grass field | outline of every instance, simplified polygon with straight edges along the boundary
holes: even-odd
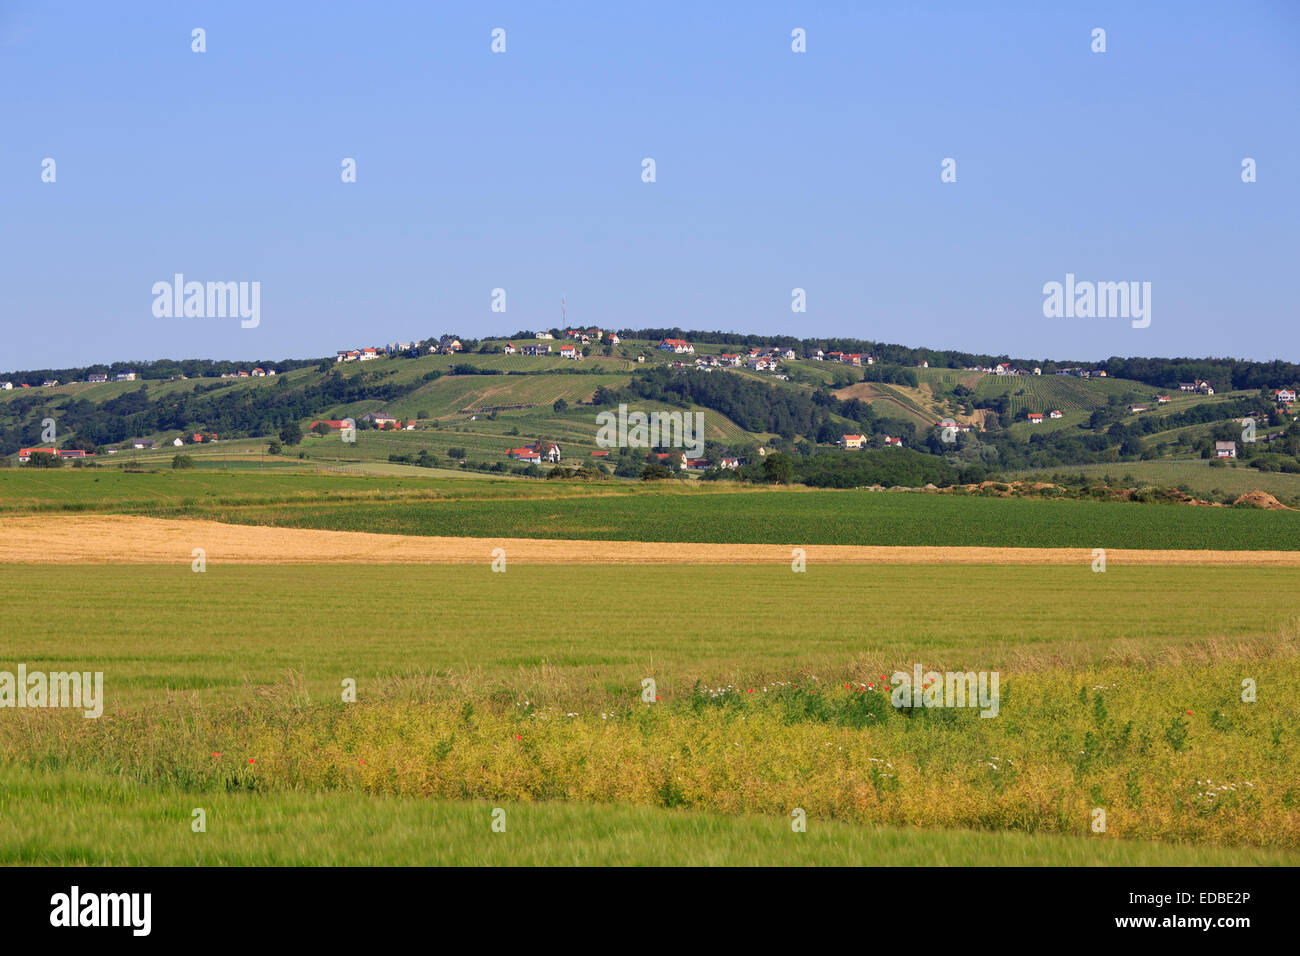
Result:
[[[0,860],[20,865],[157,866],[485,866],[591,865],[722,866],[981,866],[993,865],[1152,866],[1296,865],[1297,855],[1285,851],[1204,847],[1194,845],[972,831],[922,832],[897,828],[855,826],[810,818],[805,833],[795,833],[784,819],[616,805],[595,806],[558,803],[505,804],[505,832],[491,831],[493,803],[376,796],[359,792],[267,794],[177,790],[143,786],[102,774],[32,772],[0,770],[0,812],[8,823],[0,833]],[[206,832],[192,831],[194,808],[206,811]]]
[[[139,703],[172,689],[227,694],[299,671],[312,694],[331,694],[343,677],[374,681],[424,674],[472,674],[485,687],[509,686],[554,703],[566,694],[593,701],[629,693],[651,672],[669,693],[687,693],[697,678],[711,684],[784,679],[809,673],[830,681],[852,678],[855,660],[868,672],[923,658],[983,668],[1007,665],[1027,653],[1046,652],[1077,663],[1127,651],[1174,647],[1208,636],[1243,642],[1274,635],[1298,614],[1294,599],[1300,574],[1293,569],[1132,567],[1095,575],[1087,567],[812,566],[802,575],[783,567],[583,567],[583,592],[620,595],[617,602],[563,599],[576,572],[572,568],[518,565],[499,575],[482,566],[238,566],[212,561],[204,574],[192,573],[187,551],[173,567],[5,565],[0,614],[17,621],[31,608],[59,608],[60,616],[5,636],[6,657],[63,668],[99,661],[116,699]],[[661,609],[667,595],[682,595],[689,626],[667,626]],[[551,607],[558,599],[564,611],[553,626],[534,625],[539,606]],[[1014,627],[1001,616],[1009,593],[1017,596]],[[61,623],[68,618],[88,623],[72,632]],[[1203,623],[1212,605],[1214,625]]]
[[[331,475],[185,473],[129,474],[113,471],[47,471],[23,469],[0,473],[0,512],[50,511],[132,513],[164,517],[201,517],[230,522],[308,528],[451,536],[809,544],[1251,550],[1300,550],[1300,513],[1241,509],[897,493],[736,488],[724,484],[527,482],[513,480],[358,477]]]
[[[148,512],[202,515],[224,521],[292,527],[478,537],[528,537],[618,540],[807,544],[1188,549],[1229,550],[1294,550],[1300,547],[1300,513],[1074,501],[1046,501],[910,494],[775,491],[771,492],[704,493],[661,496],[607,494],[596,498],[429,501],[383,504],[277,505]]]
[[[25,660],[31,670],[96,669],[105,672],[105,716],[94,721],[66,711],[6,711],[0,734],[5,771],[21,782],[43,772],[111,777],[144,793],[263,794],[273,809],[282,795],[343,793],[533,804],[556,801],[783,818],[797,805],[815,819],[866,825],[1087,836],[1092,808],[1108,809],[1107,837],[1294,851],[1300,848],[1300,740],[1294,733],[1300,706],[1289,690],[1300,678],[1300,635],[1292,601],[1296,572],[1264,569],[1129,569],[1096,576],[1081,568],[964,568],[952,601],[936,600],[952,577],[947,568],[823,568],[799,576],[778,568],[619,568],[583,572],[590,593],[621,594],[618,609],[593,601],[567,607],[559,624],[531,626],[538,602],[569,590],[570,568],[522,567],[497,576],[485,568],[212,567],[202,576],[182,567],[8,567],[3,611],[10,620],[30,607],[58,607],[51,624],[5,639],[5,660]],[[989,721],[970,708],[907,713],[891,707],[883,683],[917,661],[928,668],[1000,672],[999,714]],[[692,594],[687,628],[664,626],[663,597]],[[638,695],[647,676],[656,681],[657,703],[646,706]],[[112,810],[113,826],[130,826],[131,801]],[[1257,703],[1238,699],[1247,676],[1260,688]],[[1004,611],[1010,593],[1021,609],[1010,632]],[[356,681],[357,703],[340,701],[345,678]],[[74,632],[58,622],[95,622]]]
[[[0,635],[0,670],[103,672],[105,707],[97,720],[66,709],[0,709],[0,862],[26,864],[721,864],[1300,865],[1300,623],[1296,568],[1114,565],[1103,574],[1075,565],[817,564],[797,575],[786,565],[512,565],[502,575],[481,564],[236,564],[213,552],[202,575],[191,570],[188,542],[171,565],[0,563],[0,616],[17,624]],[[412,534],[723,542],[732,541],[1296,550],[1296,513],[927,495],[453,477],[362,477],[274,472],[21,471],[0,472],[0,515],[45,523],[88,513],[123,513]],[[997,716],[986,720],[976,708],[896,708],[886,684],[918,663],[926,670],[998,673]],[[807,812],[807,833],[791,832],[792,809]],[[206,809],[207,832],[190,830],[193,808]],[[507,811],[507,833],[492,832],[493,808]]]

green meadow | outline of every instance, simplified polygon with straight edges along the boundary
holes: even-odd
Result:
[[[900,828],[856,826],[811,818],[802,834],[781,818],[630,806],[547,803],[506,804],[504,832],[491,830],[493,803],[376,796],[357,791],[260,793],[169,790],[145,787],[103,774],[60,774],[0,770],[0,813],[8,823],[0,833],[0,860],[17,865],[156,866],[486,866],[594,865],[713,866],[983,866],[991,865],[1152,866],[1296,865],[1298,855],[1283,851],[974,831],[926,832]],[[193,832],[194,809],[206,812],[205,831]]]
[[[1252,568],[1116,568],[1098,575],[1083,567],[810,566],[804,575],[773,567],[517,567],[496,575],[484,567],[354,566],[143,566],[3,566],[0,613],[30,624],[5,633],[0,660],[37,670],[103,670],[105,715],[89,720],[67,710],[0,710],[0,804],[12,826],[0,838],[0,860],[11,863],[853,863],[1178,865],[1300,862],[1300,704],[1290,691],[1300,679],[1295,570]],[[999,672],[998,715],[986,720],[976,708],[896,708],[885,685],[918,662],[926,669]],[[189,831],[192,808],[207,809],[208,832]],[[506,809],[508,833],[492,833],[490,814]],[[808,833],[789,829],[795,807],[808,814]],[[1106,830],[1092,830],[1096,809],[1106,811]]]
[[[1109,548],[1221,550],[1292,550],[1300,548],[1300,512],[1272,512],[1254,509],[844,490],[741,488],[729,484],[548,481],[501,479],[194,472],[134,474],[114,470],[0,471],[0,513],[125,513],[164,517],[197,517],[234,523],[419,535],[741,543]]]
[[[491,572],[486,540],[482,565],[227,565],[214,559],[197,575],[186,558],[171,565],[0,565],[0,670],[103,671],[104,715],[0,707],[0,862],[14,864],[289,864],[1294,865],[1300,862],[1300,656],[1299,570],[1255,567],[1022,566],[825,565],[794,575],[787,566],[531,566]],[[1295,513],[965,496],[454,477],[24,469],[0,473],[0,516],[108,513],[416,534],[690,541],[1295,549]],[[897,708],[886,684],[918,663],[925,669],[999,673],[998,716],[986,720],[977,708]],[[206,810],[207,832],[192,832],[192,809]],[[491,830],[495,808],[506,811],[506,833]],[[805,811],[807,832],[791,830],[793,810]]]
[[[836,681],[858,665],[875,670],[921,662],[976,669],[1010,665],[1027,654],[1086,664],[1117,653],[1173,648],[1210,637],[1229,642],[1268,638],[1296,618],[1300,572],[1294,569],[1114,567],[1098,575],[1087,566],[811,566],[801,575],[783,566],[510,566],[506,574],[491,573],[486,551],[482,566],[226,565],[211,560],[202,574],[192,572],[188,557],[172,566],[0,566],[0,617],[29,623],[6,631],[0,660],[104,671],[110,701],[139,704],[178,690],[225,698],[297,671],[312,694],[333,697],[342,678],[371,681],[421,676],[464,677],[481,690],[506,688],[556,703],[624,696],[649,674],[672,693],[685,693],[697,679],[709,683],[791,679],[807,673]]]

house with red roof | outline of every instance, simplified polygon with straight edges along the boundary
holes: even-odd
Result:
[[[658,346],[660,350],[673,352],[679,354],[693,354],[695,350],[693,346],[687,341],[680,339],[674,339],[664,338]]]

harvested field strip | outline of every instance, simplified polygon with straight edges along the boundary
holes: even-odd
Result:
[[[678,543],[518,538],[414,536],[225,524],[206,520],[160,519],[118,515],[90,516],[13,516],[0,525],[0,563],[161,564],[188,559],[193,548],[203,548],[207,559],[236,564],[357,563],[484,564],[494,548],[504,548],[511,563],[569,565],[706,565],[791,564],[793,550],[789,545]],[[1031,548],[809,545],[803,548],[808,564],[1027,565],[1091,566],[1094,559],[1091,549]],[[1112,550],[1106,552],[1107,565],[1300,568],[1300,551]]]

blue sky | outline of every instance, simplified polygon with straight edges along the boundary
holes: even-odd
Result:
[[[1300,360],[1300,5],[1294,3],[918,4],[815,3],[489,4],[44,3],[8,0],[0,8],[0,315],[0,370],[167,357],[254,358],[300,357],[449,331],[470,337],[559,324],[562,295],[571,322],[612,327],[667,326],[861,338],[1022,356],[1213,355]],[[1152,325],[1141,330],[1120,319],[1044,319],[1042,286],[1070,272],[1083,280],[1152,282]],[[180,271],[188,280],[261,282],[261,325],[245,330],[236,319],[154,318],[151,286]],[[356,158],[357,183],[340,182],[342,158]],[[191,28],[206,29],[207,53],[191,53]],[[793,287],[807,290],[807,313],[790,312]],[[957,183],[939,181],[944,157],[957,160]],[[490,52],[492,28],[506,29],[506,54]],[[1241,182],[1242,158],[1257,160],[1258,182]],[[507,289],[507,313],[489,311],[495,287]],[[807,53],[790,51],[792,28],[807,31]],[[642,157],[656,159],[657,182],[641,182]],[[1090,51],[1093,28],[1106,29],[1107,52]],[[41,182],[43,158],[56,159],[57,182]]]

